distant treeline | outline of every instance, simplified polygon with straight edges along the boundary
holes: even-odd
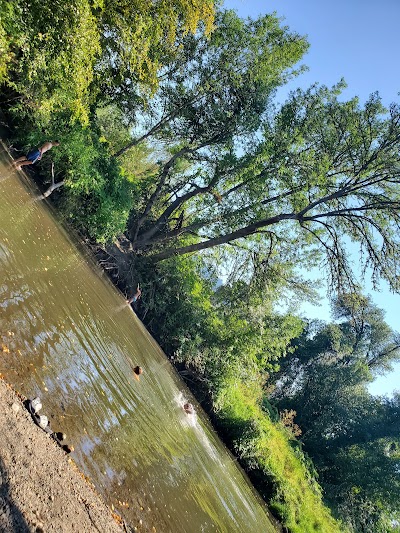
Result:
[[[400,498],[399,397],[377,398],[369,394],[367,384],[399,358],[399,340],[384,321],[383,313],[360,290],[348,247],[350,240],[359,247],[361,264],[377,283],[383,278],[395,292],[399,290],[399,235],[400,109],[395,103],[386,111],[376,93],[362,106],[356,98],[346,101],[342,98],[343,80],[331,89],[318,86],[292,92],[282,106],[275,103],[275,91],[304,69],[298,64],[308,47],[306,39],[284,26],[275,14],[242,20],[235,12],[216,7],[212,0],[128,1],[0,0],[0,105],[6,119],[9,146],[19,155],[51,138],[62,142],[33,167],[38,185],[46,189],[52,178],[63,184],[50,195],[64,220],[75,228],[93,248],[103,266],[121,289],[130,294],[140,281],[144,295],[137,311],[209,412],[224,439],[238,457],[262,495],[287,529],[297,533],[341,531],[396,531]],[[298,315],[299,303],[317,298],[313,285],[303,278],[306,270],[323,264],[328,274],[334,317],[331,324],[308,321]]]

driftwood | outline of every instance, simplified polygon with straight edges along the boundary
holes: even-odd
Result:
[[[57,183],[55,183],[54,176],[54,163],[52,162],[51,168],[51,172],[52,182],[48,189],[43,193],[42,197],[45,198],[49,196],[50,196],[51,193],[58,188],[64,185],[65,181],[66,180],[63,180]]]

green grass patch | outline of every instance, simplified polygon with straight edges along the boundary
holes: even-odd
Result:
[[[215,409],[218,421],[233,448],[255,484],[265,498],[268,491],[268,502],[272,511],[292,533],[323,532],[344,532],[344,526],[334,519],[322,500],[322,491],[315,477],[311,462],[303,453],[297,441],[280,421],[273,421],[267,411],[261,407],[262,389],[258,383],[244,384],[234,378],[230,378],[215,394]]]

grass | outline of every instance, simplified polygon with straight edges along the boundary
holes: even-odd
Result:
[[[233,448],[261,494],[266,498],[271,510],[292,533],[312,533],[316,532],[331,533],[345,531],[343,525],[333,518],[329,509],[323,502],[321,489],[314,476],[310,460],[305,457],[297,440],[291,435],[290,430],[277,420],[272,420],[270,415],[261,407],[262,387],[253,383],[248,385],[232,378],[221,387],[215,396],[215,408],[218,421]]]

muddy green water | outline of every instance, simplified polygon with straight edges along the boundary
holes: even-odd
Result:
[[[53,430],[63,430],[75,448],[72,457],[109,504],[113,504],[130,525],[150,530],[154,527],[159,532],[274,532],[267,510],[232,457],[219,440],[205,416],[156,343],[147,332],[123,298],[86,256],[78,250],[30,185],[9,169],[7,156],[3,152],[0,156],[0,373],[27,397],[41,396],[44,414],[49,416]],[[186,398],[196,405],[197,416],[187,416],[181,407]],[[139,382],[134,379],[131,367],[141,365],[145,371]]]

